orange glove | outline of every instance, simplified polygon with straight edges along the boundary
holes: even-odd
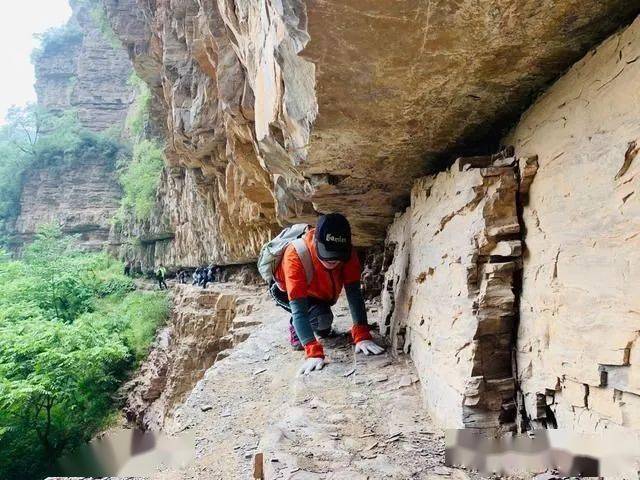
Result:
[[[351,333],[354,344],[358,343],[365,340],[372,340],[372,337],[370,333],[370,327],[367,325],[356,324],[352,326]]]
[[[325,357],[322,344],[320,344],[317,340],[313,340],[305,345],[304,346],[306,354],[306,358],[323,358]]]

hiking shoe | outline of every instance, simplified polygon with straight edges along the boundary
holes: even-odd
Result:
[[[299,339],[297,335],[293,326],[294,325],[290,325],[289,329],[290,333],[290,341],[291,347],[295,350],[299,351],[304,350],[304,348]]]

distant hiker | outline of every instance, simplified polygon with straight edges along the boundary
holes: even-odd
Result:
[[[351,231],[349,222],[343,215],[336,213],[320,216],[315,229],[300,224],[287,228],[277,237],[263,247],[258,264],[260,272],[270,286],[269,290],[277,304],[292,314],[289,331],[291,344],[294,349],[305,350],[306,359],[299,371],[300,374],[308,374],[313,371],[322,369],[325,364],[323,346],[315,337],[326,338],[331,334],[333,319],[331,307],[336,303],[344,285],[353,322],[351,333],[356,353],[379,354],[385,350],[372,340],[360,284],[361,268],[357,254],[351,243]]]
[[[168,289],[167,285],[165,281],[166,275],[166,270],[161,264],[156,271],[155,273],[158,284],[158,285],[161,291],[164,287],[164,289]]]
[[[204,290],[205,288],[206,290],[207,285],[210,280],[209,273],[209,269],[203,267],[201,271],[201,280],[200,284]]]
[[[129,260],[127,260],[124,266],[124,275],[126,276],[130,276],[132,272],[131,273],[132,266],[132,262]]]
[[[218,276],[218,272],[220,269],[220,267],[212,265],[210,265],[208,269],[208,274],[209,282],[212,282],[211,283],[220,281]]]

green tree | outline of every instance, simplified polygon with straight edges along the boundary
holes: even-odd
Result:
[[[41,478],[57,457],[85,441],[107,426],[117,405],[114,400],[114,393],[132,370],[147,354],[158,327],[166,319],[169,307],[166,296],[160,293],[135,292],[132,280],[122,274],[124,265],[103,253],[84,253],[75,247],[73,238],[63,236],[57,226],[45,226],[39,232],[36,239],[25,251],[22,260],[13,260],[0,249],[0,453],[0,480]]]

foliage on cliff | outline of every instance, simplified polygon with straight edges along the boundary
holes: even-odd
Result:
[[[131,161],[121,162],[120,182],[123,188],[124,193],[121,203],[120,217],[131,214],[138,220],[145,220],[150,216],[154,205],[161,172],[164,166],[164,158],[163,149],[156,142],[149,140],[143,140],[133,146],[133,155]]]
[[[150,217],[155,203],[156,194],[165,160],[162,146],[158,141],[148,138],[145,131],[149,121],[149,114],[151,99],[151,93],[148,87],[140,78],[133,74],[128,83],[136,88],[136,98],[127,118],[126,128],[133,143],[132,159],[122,159],[119,164],[120,174],[119,178],[124,193],[121,203],[121,208],[115,220],[123,224],[128,219],[143,221]]]
[[[107,134],[96,134],[81,127],[74,111],[52,113],[32,105],[24,109],[12,109],[7,116],[8,123],[0,128],[0,246],[5,242],[11,221],[19,215],[19,207],[23,174],[32,168],[53,167],[60,165],[71,165],[84,158],[97,157],[110,159],[114,165],[119,157],[126,154],[127,149],[118,139]]]
[[[26,248],[22,261],[12,261],[0,251],[0,452],[0,479],[27,478],[40,478],[60,454],[89,439],[108,424],[115,408],[113,395],[128,373],[147,352],[157,327],[167,317],[168,305],[165,295],[134,292],[134,283],[122,274],[122,265],[104,254],[87,254],[76,250],[73,239],[63,237],[56,227],[44,227],[32,245]]]
[[[40,42],[40,46],[33,50],[31,57],[33,63],[37,62],[43,57],[53,55],[61,51],[65,51],[82,42],[84,36],[82,31],[79,26],[71,22],[62,26],[52,28],[41,34],[34,35]]]

